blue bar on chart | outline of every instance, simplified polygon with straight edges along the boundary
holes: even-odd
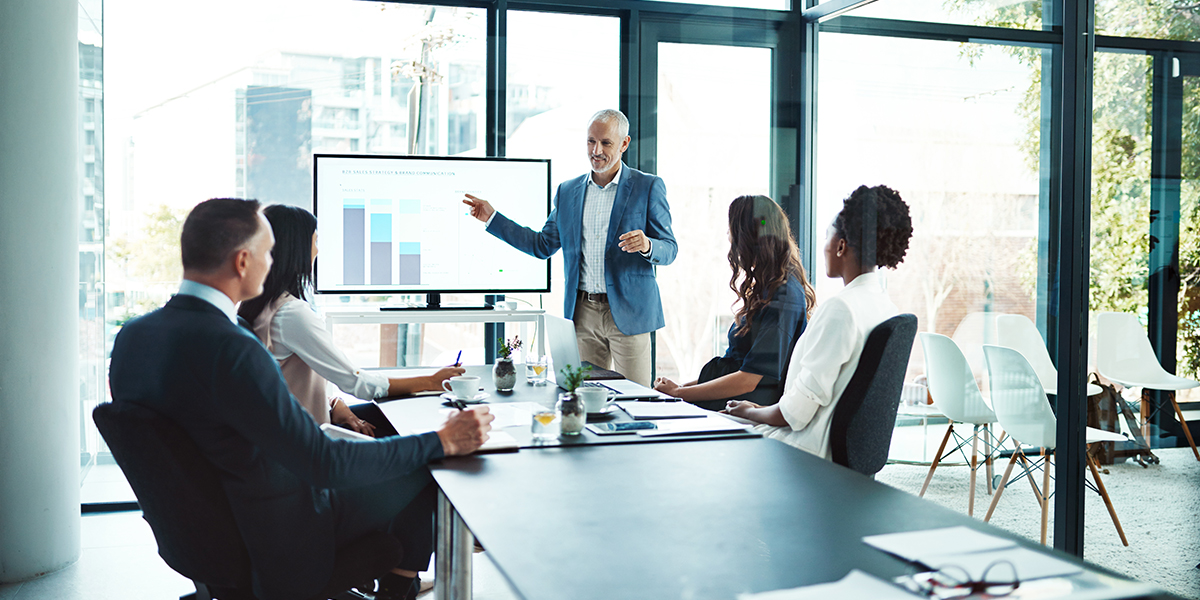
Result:
[[[371,199],[371,205],[370,224],[371,228],[370,281],[372,285],[387,285],[392,283],[392,263],[391,259],[392,251],[392,224],[391,201],[386,199]]]
[[[344,199],[343,207],[343,285],[365,285],[365,269],[366,265],[365,254],[366,243],[365,234],[365,202],[361,199]]]
[[[421,200],[409,199],[398,200],[398,224],[397,222],[399,272],[398,283],[402,285],[421,285],[421,257],[420,253],[421,225]]]

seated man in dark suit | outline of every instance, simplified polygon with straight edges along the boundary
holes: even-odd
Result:
[[[425,464],[446,456],[472,453],[487,439],[492,419],[486,407],[454,413],[437,432],[360,442],[329,439],[290,395],[277,363],[252,332],[237,325],[236,303],[259,295],[271,264],[272,232],[256,201],[216,199],[201,203],[189,214],[181,233],[184,280],[179,293],[162,308],[126,324],[116,339],[111,358],[110,385],[114,403],[133,402],[158,412],[182,426],[222,475],[224,488],[251,560],[253,592],[264,600],[307,598],[317,593],[331,577],[336,550],[373,531],[387,529],[405,547],[403,560],[381,584],[380,598],[413,598],[419,584],[415,574],[430,563],[436,490]]]

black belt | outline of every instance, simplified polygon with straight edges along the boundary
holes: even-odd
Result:
[[[578,294],[579,298],[587,301],[608,304],[607,293],[590,293],[579,289]]]

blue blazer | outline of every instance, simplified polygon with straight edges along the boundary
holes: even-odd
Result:
[[[610,219],[605,257],[605,279],[609,304],[616,327],[625,335],[635,335],[656,330],[665,326],[660,295],[652,266],[672,264],[677,254],[677,244],[671,229],[671,219],[664,181],[658,177],[623,165]],[[562,248],[567,289],[564,294],[564,317],[573,319],[580,278],[583,206],[586,187],[590,173],[561,183],[554,197],[554,207],[540,232],[519,225],[497,212],[486,230],[521,251],[541,259],[547,258]],[[652,248],[649,258],[637,253],[628,253],[618,247],[619,236],[633,230],[642,230],[651,241]]]
[[[361,442],[329,439],[289,393],[277,363],[252,333],[236,325],[218,308],[194,296],[177,295],[160,309],[127,323],[116,337],[111,357],[110,385],[114,403],[132,402],[155,411],[180,424],[218,471],[250,559],[254,594],[265,600],[279,600],[312,597],[329,581],[334,563],[336,526],[333,500],[339,487],[356,487],[389,480],[412,471],[444,455],[436,433]]]

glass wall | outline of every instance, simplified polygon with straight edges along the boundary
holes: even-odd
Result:
[[[729,286],[730,269],[726,256],[729,249],[727,209],[733,198],[748,194],[767,194],[770,185],[771,49],[761,48],[669,43],[657,44],[658,91],[657,122],[657,174],[665,180],[679,252],[674,264],[656,269],[667,327],[657,333],[657,374],[681,382],[694,381],[702,366],[715,354],[722,353],[736,298]]]
[[[620,19],[613,17],[517,11],[508,12],[506,122],[506,156],[522,158],[549,158],[551,162],[551,195],[560,183],[590,172],[586,144],[586,131],[590,117],[600,109],[619,108],[620,72]],[[565,285],[561,253],[551,257],[551,292],[547,294],[515,294],[507,297],[561,316]],[[543,223],[521,223],[537,230]],[[636,138],[639,134],[631,130],[630,135]]]
[[[82,0],[78,6],[79,97],[78,102],[78,156],[80,221],[78,225],[79,261],[79,368],[81,479],[86,479],[103,448],[102,442],[91,423],[90,415],[93,407],[104,400],[107,380],[105,341],[104,247],[106,226],[104,215],[105,196],[104,125],[104,50],[103,9],[101,0]]]
[[[485,17],[479,9],[339,1],[218,3],[197,16],[189,7],[123,0],[110,3],[110,18],[120,41],[111,51],[110,147],[117,180],[109,213],[113,229],[109,252],[113,268],[108,282],[115,324],[160,305],[179,283],[177,230],[190,207],[207,197],[255,197],[265,203],[287,203],[311,209],[311,153],[320,152],[391,154],[484,155]],[[359,353],[377,356],[369,365],[400,359],[400,365],[425,360],[418,337],[385,325]],[[463,344],[449,327],[428,354],[439,356]],[[186,30],[152,27],[151,23],[193,21]],[[211,45],[214,34],[225,42]]]
[[[1048,9],[1046,3],[1028,0],[890,0],[879,2],[874,2],[852,12],[852,16],[882,18],[911,21],[921,21],[941,23],[979,25],[1024,29],[1043,29],[1043,11]]]
[[[977,373],[983,373],[981,344],[995,342],[994,316],[1003,313],[1023,314],[1036,322],[1039,173],[1040,80],[1029,65],[1038,64],[1037,55],[1015,48],[822,33],[819,72],[816,222],[818,234],[823,234],[841,208],[842,201],[858,186],[886,185],[898,191],[911,208],[914,232],[905,260],[895,271],[885,271],[890,296],[902,311],[917,314],[921,330],[952,336],[963,348]],[[824,255],[816,253],[814,282],[820,299],[840,291],[842,281],[825,278]],[[918,343],[910,361],[909,381],[924,373],[924,360]]]

